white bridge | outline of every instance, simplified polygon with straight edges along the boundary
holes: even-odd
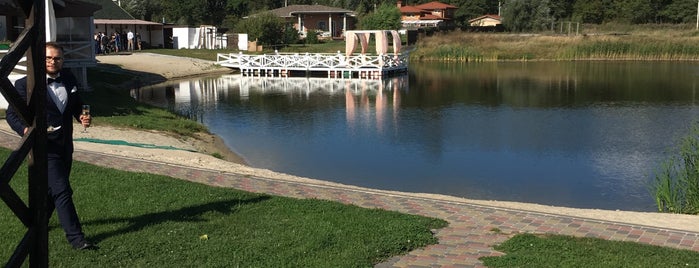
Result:
[[[401,40],[397,31],[348,31],[345,33],[346,39],[346,50],[344,54],[339,52],[335,53],[281,53],[254,55],[239,53],[217,54],[217,64],[230,68],[239,69],[243,76],[288,77],[299,77],[356,78],[380,79],[389,76],[406,73],[408,68],[409,54],[400,52]],[[377,49],[375,55],[367,54],[367,46],[373,34]],[[394,53],[387,53],[389,43],[388,34],[392,35]],[[357,41],[361,46],[361,53],[354,53]]]

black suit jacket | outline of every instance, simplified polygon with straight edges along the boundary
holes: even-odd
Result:
[[[61,126],[61,128],[53,132],[48,134],[48,153],[63,156],[70,156],[73,151],[73,142],[72,138],[73,130],[73,120],[79,120],[83,103],[77,90],[77,79],[69,72],[65,71],[61,71],[60,76],[68,94],[67,104],[63,114],[60,111],[49,94],[50,88],[47,88],[46,100],[47,108],[47,124],[54,127]],[[11,128],[21,136],[23,136],[24,128],[27,127],[22,121],[11,105],[6,112],[6,119]],[[26,81],[26,77],[15,81],[15,88],[22,98],[26,101],[27,97]]]

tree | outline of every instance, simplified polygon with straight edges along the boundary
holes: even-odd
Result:
[[[468,20],[479,17],[483,15],[490,14],[497,14],[497,2],[494,7],[489,7],[489,3],[494,1],[490,0],[473,0],[469,1],[465,0],[456,0],[458,1],[453,1],[452,5],[459,7],[455,12],[454,17],[454,22],[457,27],[463,28],[469,25]]]
[[[652,4],[649,0],[624,0],[622,1],[617,1],[613,3],[614,8],[612,9],[617,11],[616,13],[615,20],[627,23],[648,23],[653,21],[655,16]]]
[[[284,34],[283,43],[287,45],[292,44],[298,43],[300,39],[299,32],[294,28],[293,24],[291,24],[287,23],[285,27]]]
[[[356,9],[356,13],[360,14],[359,15],[359,16],[363,16],[370,13],[376,9],[378,0],[360,0]]]
[[[187,1],[163,1],[163,12],[168,21],[173,22],[179,24],[185,24],[189,26],[195,26],[201,24],[201,20],[204,9],[201,1],[205,0],[191,0]]]
[[[227,11],[226,9],[228,0],[205,0],[205,8],[203,14],[207,14],[202,17],[202,22],[209,25],[220,26],[226,16]]]
[[[122,0],[122,7],[130,14],[136,18],[143,20],[149,21],[158,20],[158,15],[162,14],[162,9],[163,9],[161,1],[143,0]]]
[[[676,0],[663,8],[660,12],[661,17],[666,19],[670,22],[675,23],[686,23],[695,22],[697,18],[697,0]]]
[[[247,33],[249,40],[257,40],[260,44],[269,45],[276,45],[284,43],[284,31],[286,26],[284,20],[269,12],[264,12],[262,13],[256,14],[240,21],[235,28],[236,32],[241,33]]]
[[[549,0],[513,0],[507,2],[502,11],[503,23],[509,30],[517,32],[530,31],[539,31],[548,29],[552,23],[553,19],[550,14],[551,10],[549,6]]]
[[[401,28],[401,14],[399,10],[396,5],[386,4],[382,4],[373,12],[367,14],[363,16],[359,22],[359,26],[361,29],[382,30],[397,30]]]
[[[574,0],[550,0],[551,15],[554,20],[558,21],[566,19],[571,19],[573,11],[573,6],[576,1]]]
[[[588,1],[576,1],[574,5],[573,12],[573,16],[574,20],[580,21],[584,23],[594,23],[598,24],[603,22],[605,17],[605,10],[603,5],[602,0],[590,0]]]

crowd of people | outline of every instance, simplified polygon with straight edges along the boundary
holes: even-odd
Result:
[[[116,31],[110,35],[107,33],[99,32],[94,34],[95,53],[104,55],[112,53],[117,53],[121,51],[133,51],[134,49],[141,50],[142,48],[142,43],[140,34],[138,32],[134,34],[131,30],[126,32],[122,32]]]

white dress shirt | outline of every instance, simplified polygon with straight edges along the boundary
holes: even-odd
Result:
[[[50,89],[49,94],[53,101],[57,106],[61,113],[63,113],[66,107],[68,95],[67,91],[64,84],[60,82],[53,81],[52,83],[48,84],[48,86],[51,90]],[[61,76],[60,75],[55,78],[57,79]],[[47,79],[51,77],[47,77]]]

